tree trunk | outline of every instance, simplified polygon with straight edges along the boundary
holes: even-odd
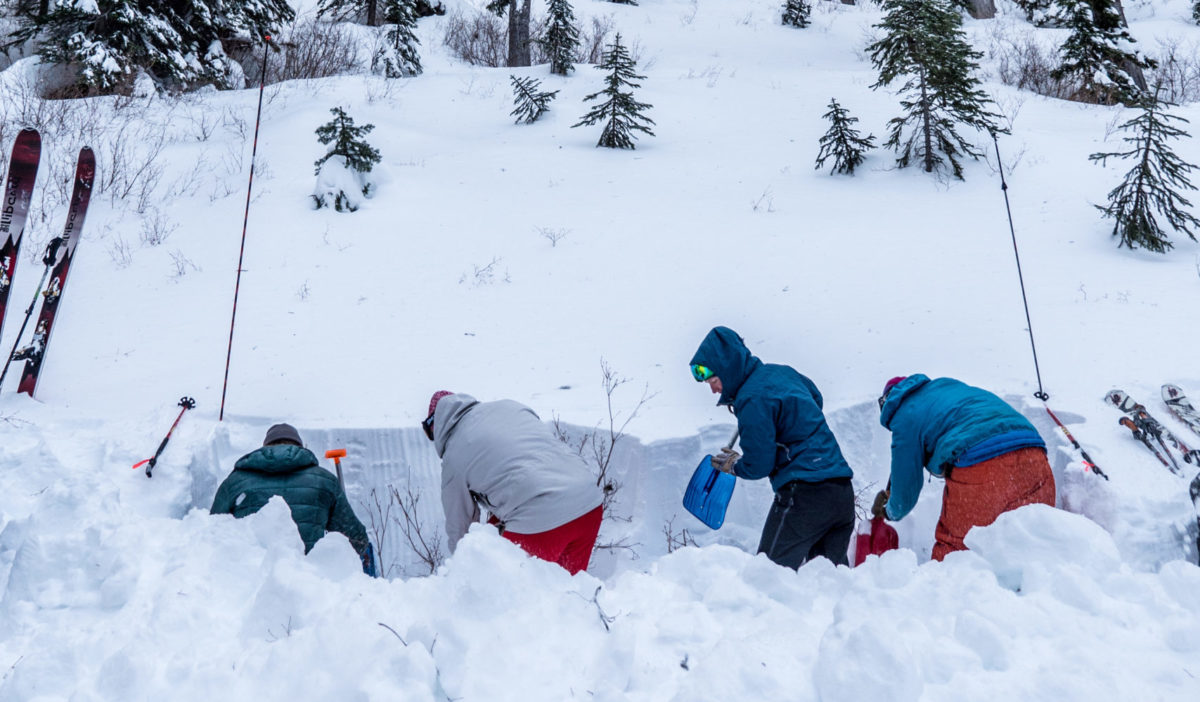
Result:
[[[523,67],[531,65],[531,57],[529,31],[531,12],[531,0],[524,0],[518,10],[518,0],[510,0],[508,10],[509,16],[508,45],[508,67]]]
[[[995,17],[997,10],[994,0],[968,0],[968,13],[975,19],[989,19]]]
[[[377,8],[378,0],[367,0],[366,6],[367,14],[367,26],[375,27],[379,25],[377,17]]]

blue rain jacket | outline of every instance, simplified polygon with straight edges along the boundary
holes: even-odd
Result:
[[[732,406],[738,422],[743,457],[735,464],[734,472],[737,477],[751,479],[768,478],[776,491],[793,480],[816,482],[833,478],[851,478],[852,473],[823,414],[821,394],[811,380],[788,366],[764,363],[750,352],[736,333],[727,327],[717,327],[709,331],[690,363],[707,366],[720,378],[723,389],[717,404]]]

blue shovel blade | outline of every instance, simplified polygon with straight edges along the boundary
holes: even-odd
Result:
[[[685,491],[683,502],[684,508],[710,528],[716,530],[722,526],[727,508],[736,483],[734,476],[716,470],[711,463],[712,455],[706,455],[699,464],[693,474]]]

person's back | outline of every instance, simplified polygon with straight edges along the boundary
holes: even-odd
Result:
[[[268,431],[266,445],[240,458],[231,473],[218,488],[210,513],[215,514],[231,514],[238,519],[258,511],[274,496],[282,497],[288,505],[305,546],[306,553],[329,531],[338,531],[346,536],[360,556],[366,553],[368,540],[365,528],[355,515],[336,477],[320,466],[314,453],[299,445],[299,435],[287,424],[274,426]]]
[[[531,408],[511,400],[479,402],[469,395],[460,393],[442,399],[437,419],[445,428],[436,430],[435,447],[443,461],[443,491],[449,541],[453,547],[465,532],[473,506],[463,496],[469,495],[483,506],[510,530],[520,533],[539,533],[558,527],[601,505],[602,493],[583,460],[558,440]]]

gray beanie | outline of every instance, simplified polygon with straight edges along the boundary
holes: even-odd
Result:
[[[295,428],[289,424],[284,423],[280,423],[272,426],[267,430],[263,444],[265,446],[285,441],[293,442],[299,446],[303,446],[300,436]]]

